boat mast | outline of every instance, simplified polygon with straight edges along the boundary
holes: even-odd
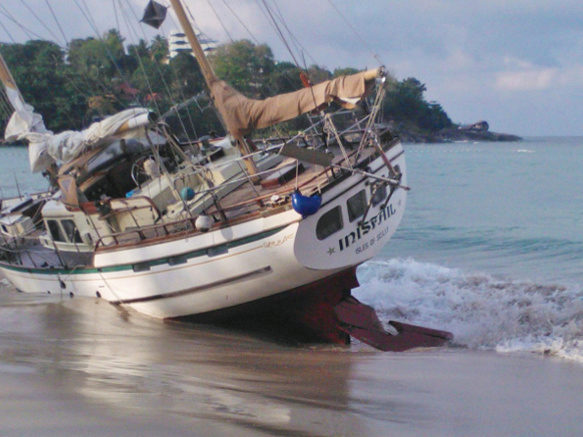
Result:
[[[181,1],[179,0],[169,0],[175,12],[192,49],[198,63],[210,93],[212,100],[214,98],[211,85],[218,80],[198,40],[190,22],[187,17]],[[235,139],[240,152],[245,156],[250,154],[251,150],[244,138],[238,137],[229,132]],[[248,172],[253,176],[257,173],[257,169],[255,163],[251,157],[244,160]]]

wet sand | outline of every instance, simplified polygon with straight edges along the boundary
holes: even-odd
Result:
[[[251,333],[185,323],[165,323],[116,308],[100,300],[23,295],[2,287],[0,297],[0,436],[34,436],[87,435],[97,436],[222,435],[356,435],[360,436],[407,435],[581,435],[583,431],[583,365],[549,357],[503,354],[452,347],[399,353],[382,353],[357,343],[348,348],[320,345],[294,345],[272,333]]]

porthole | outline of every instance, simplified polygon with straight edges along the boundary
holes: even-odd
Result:
[[[382,185],[374,185],[371,187],[372,195],[372,203],[375,207],[377,205],[385,199],[386,199],[387,195],[387,191],[386,184],[382,183],[380,184]]]
[[[343,224],[341,208],[340,206],[337,206],[322,215],[318,221],[316,228],[316,235],[319,240],[322,240],[335,233],[343,228]]]
[[[364,215],[367,207],[367,203],[365,191],[363,189],[348,199],[347,204],[348,213],[349,221],[352,222],[356,219]]]

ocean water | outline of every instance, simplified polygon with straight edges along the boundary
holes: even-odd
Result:
[[[355,293],[361,300],[374,306],[385,323],[392,319],[426,325],[454,332],[456,345],[472,349],[506,352],[533,352],[583,362],[583,189],[580,183],[583,173],[583,138],[531,138],[515,143],[410,144],[405,146],[410,192],[403,222],[394,237],[379,256],[359,268],[358,275],[361,286]],[[40,175],[29,172],[26,148],[2,147],[0,151],[0,186],[4,197],[46,189],[46,182]]]
[[[268,333],[156,320],[108,304],[102,300],[17,293],[0,279],[0,436],[60,436],[64,435],[121,436],[199,435],[203,436],[312,435],[324,436],[581,435],[583,419],[583,311],[582,230],[583,198],[577,185],[583,157],[583,138],[540,138],[504,144],[405,145],[411,191],[402,225],[381,255],[360,267],[358,297],[377,308],[382,321],[400,320],[452,331],[456,337],[453,346],[386,354],[356,342],[350,347],[292,344]],[[0,186],[4,196],[30,193],[47,187],[40,175],[30,176],[25,148],[0,147]]]
[[[449,330],[455,334],[455,343],[466,348],[514,352],[531,352],[554,355],[583,363],[583,190],[581,184],[583,173],[583,138],[531,138],[515,143],[466,143],[407,145],[406,152],[410,190],[406,212],[400,228],[380,256],[359,268],[360,289],[355,293],[359,298],[379,309],[383,319],[405,320]]]
[[[13,197],[24,195],[46,190],[48,187],[48,182],[44,179],[40,173],[31,173],[28,157],[28,153],[26,147],[12,146],[0,146],[0,198]]]

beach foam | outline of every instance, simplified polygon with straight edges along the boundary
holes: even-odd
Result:
[[[455,343],[472,349],[495,350],[502,352],[530,352],[553,355],[583,363],[583,291],[580,286],[568,286],[502,279],[480,273],[476,274],[410,259],[382,259],[369,262],[359,268],[358,275],[361,286],[355,290],[355,296],[376,308],[383,322],[393,319],[451,331],[455,337]]]

